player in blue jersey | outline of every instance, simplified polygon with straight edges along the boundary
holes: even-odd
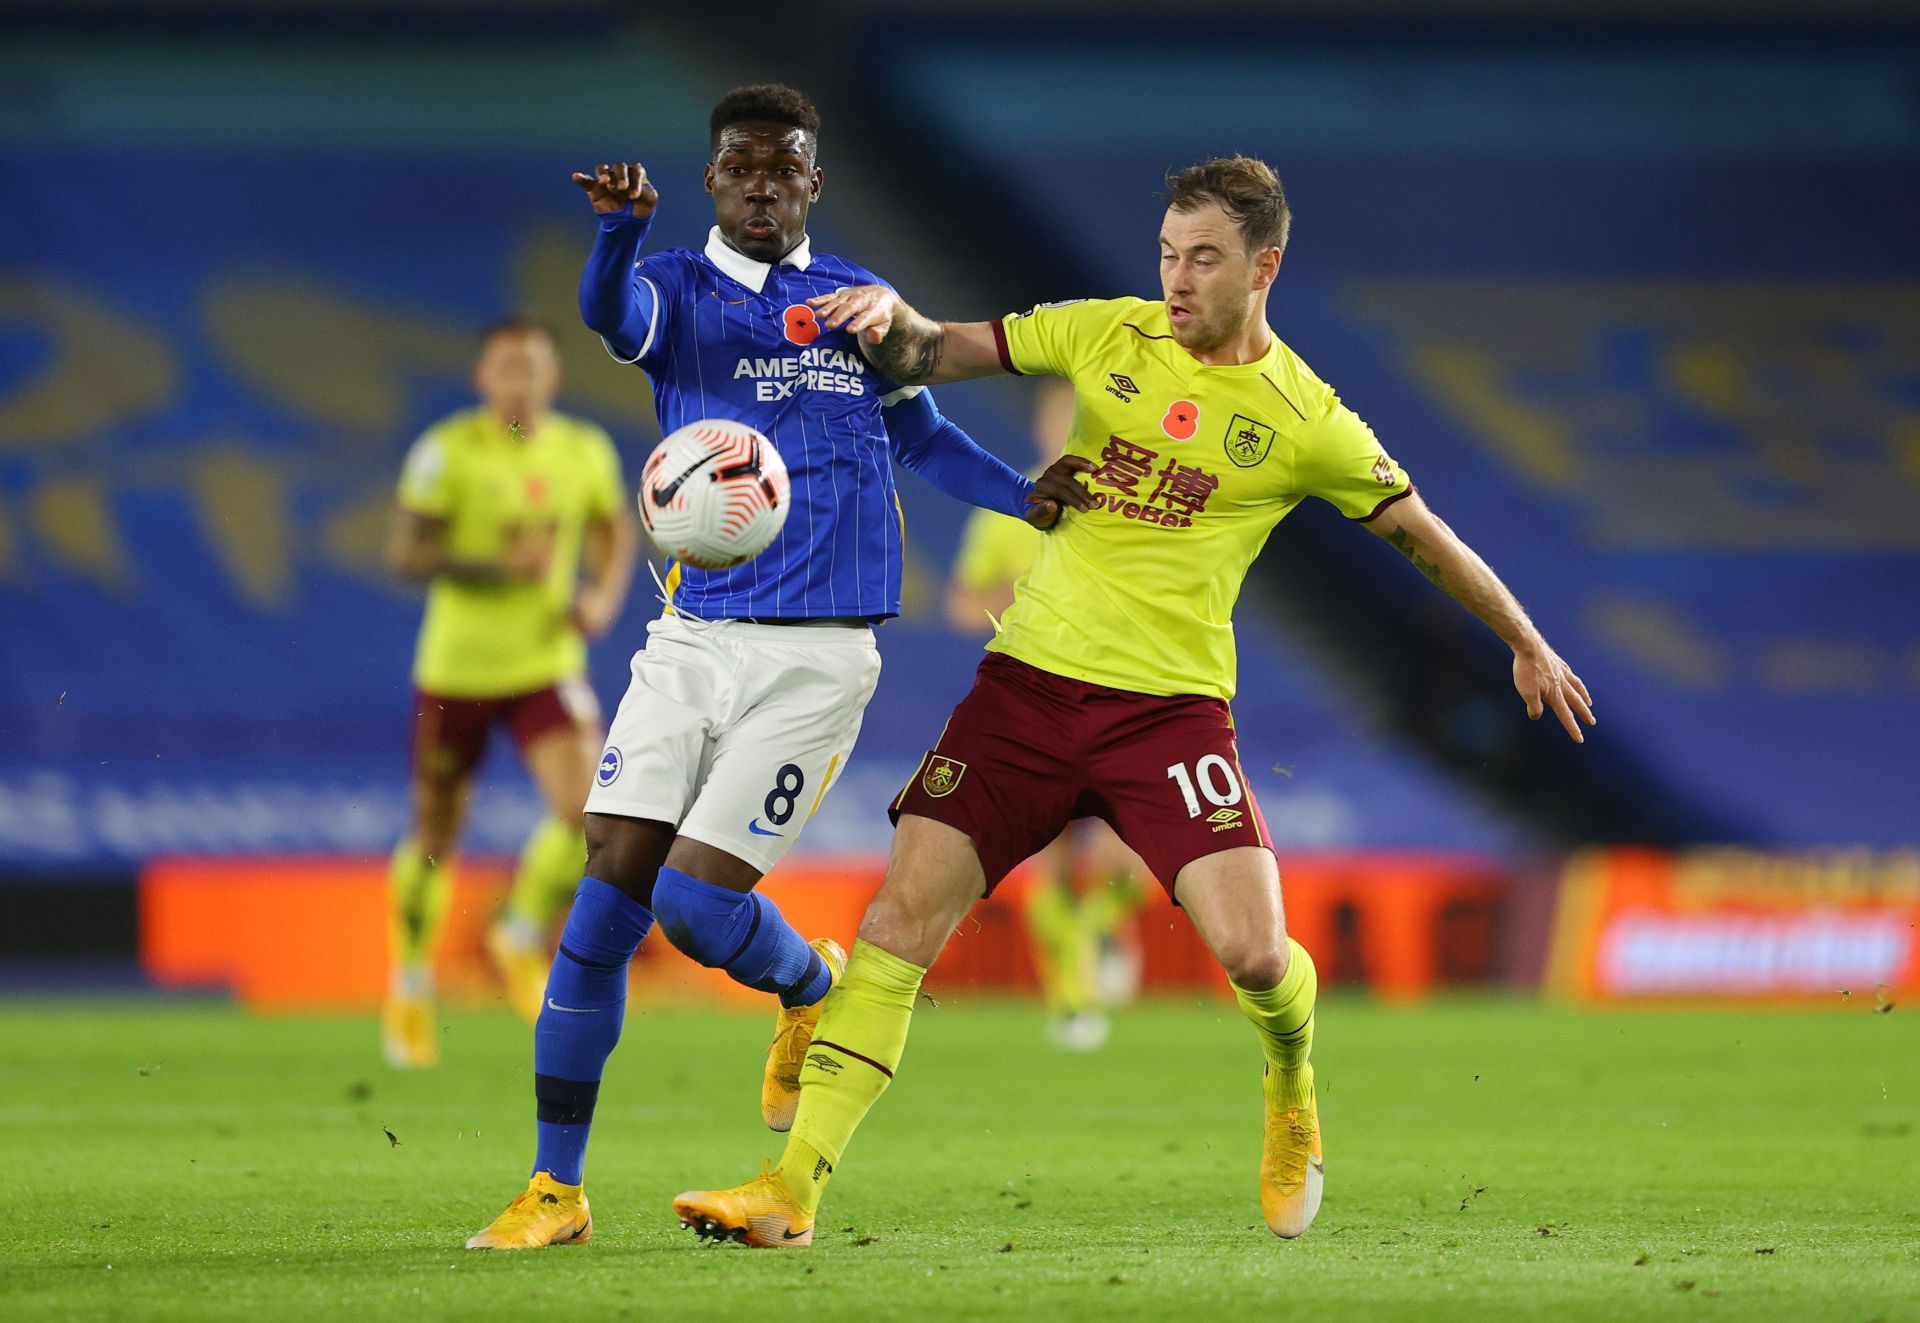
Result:
[[[890,466],[894,458],[960,500],[1049,527],[1072,480],[1051,470],[1035,484],[982,449],[938,412],[929,393],[886,380],[861,357],[854,335],[824,329],[806,300],[876,278],[843,259],[813,252],[804,225],[824,179],[816,159],[818,116],[803,94],[779,84],[732,90],[713,110],[706,182],[717,220],[704,247],[639,255],[660,196],[639,163],[612,163],[573,177],[591,199],[600,227],[579,288],[583,317],[615,357],[647,371],[664,431],[701,418],[738,419],[767,435],[791,473],[791,509],[780,536],[761,556],[728,571],[671,567],[669,612],[650,624],[586,804],[587,867],[559,945],[536,1030],[537,1152],[530,1184],[468,1247],[525,1248],[586,1241],[592,1225],[583,1187],[584,1152],[604,1064],[621,1032],[629,961],[655,920],[678,949],[748,986],[778,995],[782,1009],[762,1084],[762,1116],[775,1131],[791,1127],[801,1066],[822,1001],[845,962],[833,942],[807,942],[754,887],[787,850],[847,759],[880,670],[871,626],[899,613],[903,537]]]

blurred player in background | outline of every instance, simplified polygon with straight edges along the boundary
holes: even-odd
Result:
[[[1014,867],[1080,815],[1105,816],[1182,906],[1227,975],[1263,1050],[1264,1143],[1258,1178],[1262,1211],[1276,1236],[1300,1236],[1319,1210],[1325,1172],[1311,1054],[1317,981],[1311,956],[1286,933],[1277,863],[1241,763],[1229,705],[1238,678],[1231,615],[1246,573],[1275,524],[1307,496],[1317,496],[1388,541],[1513,648],[1512,679],[1532,718],[1550,708],[1574,741],[1593,720],[1587,691],[1490,568],[1428,509],[1366,424],[1269,329],[1266,307],[1291,224],[1280,180],[1263,161],[1214,159],[1171,177],[1159,240],[1162,300],[1127,298],[1048,304],[994,322],[932,323],[882,287],[836,292],[816,302],[823,324],[859,333],[869,358],[898,381],[955,381],[997,373],[1061,375],[1074,385],[1077,409],[1063,460],[1091,479],[1047,538],[981,664],[975,684],[892,807],[898,827],[884,881],[866,913],[843,979],[826,1004],[804,1069],[798,1113],[779,1165],[735,1189],[686,1192],[674,1204],[685,1226],[767,1247],[810,1244],[820,1198],[858,1124],[894,1076],[924,975],[961,918]],[[1142,1090],[1172,1062],[1142,1062]]]
[[[1068,1050],[1095,1050],[1105,1043],[1108,1032],[1106,1009],[1127,1003],[1138,989],[1139,947],[1130,920],[1145,901],[1141,862],[1102,819],[1088,817],[1072,824],[1035,857],[1038,874],[1024,894],[1024,913],[1047,1012],[1049,1040]],[[990,634],[1014,599],[1016,583],[1032,565],[1045,534],[1029,525],[977,511],[967,521],[945,598],[947,623],[965,634]],[[1038,386],[1033,433],[1040,469],[1057,459],[1073,425],[1074,395],[1069,383],[1049,378]]]
[[[817,161],[819,116],[804,94],[780,84],[734,88],[712,110],[706,183],[716,221],[703,248],[640,253],[660,196],[639,162],[614,162],[573,176],[595,209],[597,236],[580,281],[581,314],[615,357],[648,373],[664,433],[702,419],[732,419],[759,430],[778,449],[790,476],[791,508],[777,538],[761,555],[729,569],[670,568],[668,613],[650,624],[587,801],[587,865],[555,958],[535,1036],[536,1145],[531,1179],[504,1211],[466,1243],[473,1249],[519,1249],[585,1242],[592,1230],[583,1165],[604,1067],[622,1031],[629,962],[655,922],[682,953],[780,1001],[761,1085],[761,1117],[776,1131],[791,1126],[801,1064],[822,1002],[845,959],[835,943],[802,937],[757,886],[791,846],[849,758],[880,671],[873,626],[899,613],[904,537],[890,464],[896,459],[954,497],[1011,517],[1051,523],[1060,508],[1046,491],[981,448],[938,412],[929,393],[873,373],[850,334],[827,332],[806,300],[876,278],[841,258],[814,252],[805,225],[825,179]],[[694,479],[710,455],[671,483]]]
[[[385,1056],[396,1067],[431,1067],[440,1051],[433,1013],[433,961],[451,893],[455,848],[475,772],[496,727],[510,733],[547,811],[521,850],[506,911],[488,932],[488,946],[506,978],[512,1005],[531,1022],[538,1012],[549,960],[548,929],[569,901],[585,852],[583,808],[599,755],[602,717],[586,674],[586,640],[605,634],[624,606],[637,555],[637,536],[615,447],[600,428],[552,410],[562,368],[549,330],[516,317],[486,332],[473,378],[482,403],[434,424],[414,445],[403,468],[386,556],[394,572],[430,585],[414,666],[413,833],[395,850],[390,873],[393,973],[382,1025]]]

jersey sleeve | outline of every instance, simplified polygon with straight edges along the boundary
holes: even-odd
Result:
[[[1328,390],[1323,411],[1303,427],[1296,455],[1295,480],[1298,492],[1326,500],[1348,518],[1364,522],[1377,516],[1387,505],[1412,493],[1413,482],[1385,451],[1370,426]]]
[[[1073,300],[1041,304],[1026,312],[1009,315],[991,324],[1003,369],[1017,375],[1052,374],[1070,378],[1091,356],[1091,348],[1097,341],[1096,330],[1104,325],[1114,305],[1112,300]]]
[[[681,266],[670,253],[655,253],[641,259],[632,269],[632,306],[645,321],[645,328],[626,345],[627,353],[620,352],[622,347],[604,335],[601,340],[610,355],[623,364],[637,364],[650,372],[663,362],[671,339],[671,331],[682,274]]]
[[[589,431],[589,451],[591,459],[591,481],[589,485],[587,512],[589,518],[605,519],[614,517],[626,499],[626,495],[618,451],[607,433],[597,428]]]
[[[413,513],[437,519],[449,518],[454,504],[454,480],[451,451],[444,434],[437,428],[424,433],[409,450],[397,488],[396,499],[401,508]]]

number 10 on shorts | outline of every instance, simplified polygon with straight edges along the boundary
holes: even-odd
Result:
[[[1190,818],[1199,817],[1202,809],[1200,795],[1204,794],[1207,801],[1220,809],[1239,804],[1244,796],[1244,789],[1235,768],[1220,754],[1207,754],[1196,761],[1191,770],[1184,764],[1177,763],[1167,768],[1167,778],[1177,782]]]

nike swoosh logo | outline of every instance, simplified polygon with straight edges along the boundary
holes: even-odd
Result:
[[[571,1008],[559,1004],[549,997],[546,1004],[551,1009],[558,1012],[584,1014],[597,1013],[599,1008]]]
[[[714,461],[718,456],[714,453],[709,453],[689,467],[666,486],[656,489],[653,494],[654,503],[659,507],[668,506],[681,486],[699,469]]]
[[[783,833],[759,827],[757,818],[750,821],[749,826],[750,833],[771,836],[782,836]]]
[[[807,1234],[810,1228],[797,1232],[787,1229],[783,1229],[782,1234],[784,1239],[789,1241],[797,1239]]]

